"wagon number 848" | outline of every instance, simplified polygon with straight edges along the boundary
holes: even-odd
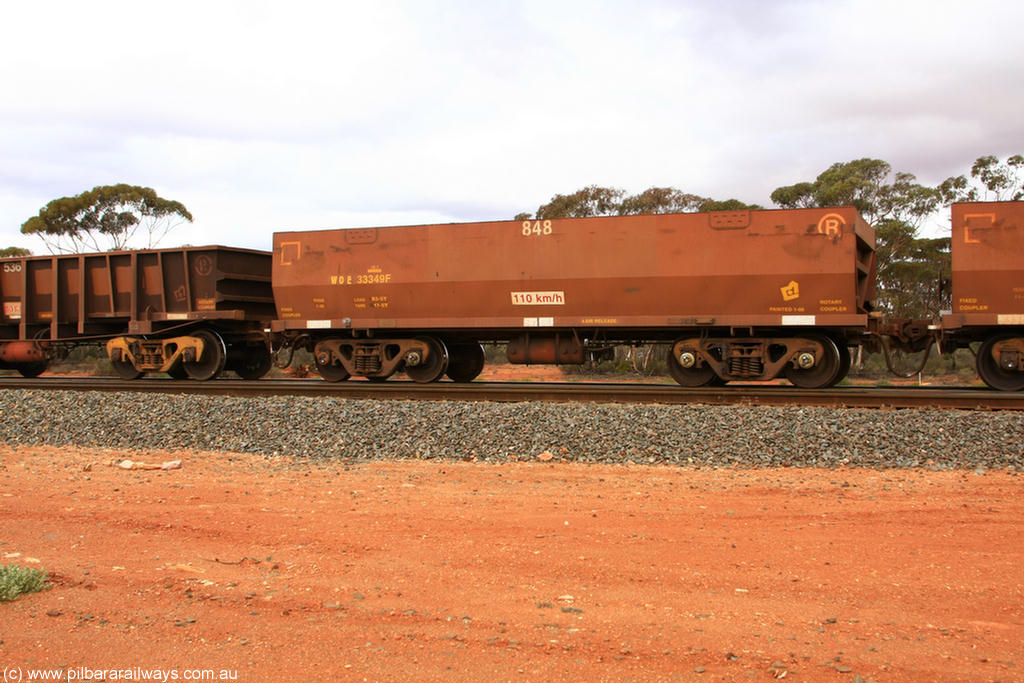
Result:
[[[552,235],[552,220],[536,221],[530,221],[528,220],[523,222],[522,226],[522,235],[529,237],[531,236]]]

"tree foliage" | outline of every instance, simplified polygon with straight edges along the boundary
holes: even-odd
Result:
[[[618,214],[618,207],[625,194],[623,190],[592,185],[567,195],[557,194],[546,204],[538,208],[536,215],[536,219],[545,219],[575,217],[586,217]]]
[[[721,201],[684,192],[672,187],[652,187],[634,195],[629,195],[622,189],[590,185],[568,195],[557,194],[547,203],[539,207],[534,215],[522,213],[516,215],[515,220],[538,219],[549,219],[617,215],[655,214],[758,209],[762,207],[732,199]]]
[[[995,156],[981,156],[972,165],[969,178],[963,175],[948,178],[939,185],[938,190],[945,205],[962,201],[1003,201],[1007,200],[1018,201],[1024,199],[1024,180],[1021,175],[1024,170],[1024,155],[1017,154],[1009,157],[1003,163]]]
[[[691,212],[698,211],[701,204],[708,199],[692,194],[671,187],[652,187],[640,193],[624,198],[619,204],[616,213],[623,215],[656,214]]]
[[[192,222],[192,215],[180,202],[160,198],[152,188],[120,184],[109,186],[99,186],[73,197],[65,197],[53,200],[40,210],[39,214],[27,220],[21,227],[22,233],[38,235],[52,253],[72,253],[124,249],[133,246],[154,247],[175,227],[184,221]]]
[[[13,257],[30,256],[32,252],[28,249],[15,246],[12,246],[0,249],[0,257]]]
[[[813,182],[807,181],[778,188],[771,193],[771,200],[782,208],[800,208],[838,206],[854,206],[868,222],[874,224],[886,220],[896,220],[917,226],[938,208],[941,196],[937,190],[917,183],[913,174],[903,172],[893,173],[890,164],[881,160],[865,158],[848,162],[836,163],[821,173]]]
[[[888,219],[876,224],[876,246],[878,295],[875,307],[894,318],[937,319],[942,311],[951,307],[951,265],[950,238],[919,238],[914,227],[900,220]]]

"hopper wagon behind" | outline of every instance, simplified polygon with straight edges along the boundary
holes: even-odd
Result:
[[[272,365],[265,329],[274,316],[269,252],[210,246],[170,249],[23,257],[0,260],[0,367],[16,369],[29,377],[43,372],[51,359],[75,345],[104,343],[115,371],[124,378],[134,378],[150,371],[164,371],[174,376],[208,380],[227,368],[244,377],[261,377]]]

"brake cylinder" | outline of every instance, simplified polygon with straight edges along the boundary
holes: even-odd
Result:
[[[35,341],[11,341],[13,342],[0,343],[0,361],[7,363],[33,363],[44,362],[48,360],[48,355],[46,350]]]
[[[525,334],[510,340],[507,349],[507,356],[510,363],[517,364],[583,364],[585,360],[584,347],[575,336],[553,333],[554,334],[538,335]]]

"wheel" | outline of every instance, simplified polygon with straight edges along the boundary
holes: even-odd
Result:
[[[666,363],[670,374],[675,381],[682,386],[689,387],[698,387],[724,384],[712,367],[708,363],[690,368],[686,368],[681,365],[673,352],[674,345],[669,347],[666,359]]]
[[[166,372],[170,377],[177,380],[186,379],[188,375],[180,360],[169,369]]]
[[[211,330],[199,330],[192,335],[203,340],[203,351],[201,357],[195,360],[182,362],[185,371],[191,379],[202,381],[213,379],[224,369],[227,356],[225,344],[220,335]]]
[[[244,380],[253,380],[261,378],[269,372],[273,364],[270,352],[266,345],[246,346],[241,349],[242,355],[240,359],[236,361],[232,369]]]
[[[125,380],[132,380],[141,377],[145,374],[143,371],[136,369],[132,363],[126,360],[115,360],[111,359],[110,362],[113,369],[118,376]]]
[[[21,375],[26,378],[33,378],[38,376],[44,372],[48,366],[48,362],[43,362],[21,363],[17,364],[16,368]]]
[[[814,335],[806,338],[821,344],[823,348],[823,354],[817,359],[813,367],[806,369],[801,369],[791,365],[787,366],[784,373],[786,378],[797,387],[808,389],[813,389],[830,387],[841,379],[841,372],[843,365],[843,358],[838,346],[834,340],[829,337]]]
[[[852,365],[852,359],[849,347],[844,343],[836,345],[840,355],[840,362],[839,371],[834,379],[829,385],[830,387],[839,384],[847,375]]]
[[[1021,333],[997,333],[984,341],[977,354],[977,371],[981,379],[991,388],[1002,391],[1018,391],[1024,389],[1024,371],[1017,369],[1007,369],[999,365],[992,352],[995,347],[1003,342],[1013,339],[1021,339]]]
[[[446,373],[449,378],[455,382],[470,382],[480,374],[485,364],[485,355],[483,347],[477,342],[453,344],[449,346],[449,361]]]
[[[346,380],[351,376],[343,365],[330,363],[326,364],[321,364],[318,360],[315,365],[317,371],[325,381],[332,382],[337,382]]]
[[[446,347],[442,341],[433,337],[417,337],[416,341],[420,342],[427,346],[429,351],[427,357],[417,365],[406,365],[405,370],[408,377],[418,383],[428,383],[436,381],[443,376],[449,364],[449,355]]]

